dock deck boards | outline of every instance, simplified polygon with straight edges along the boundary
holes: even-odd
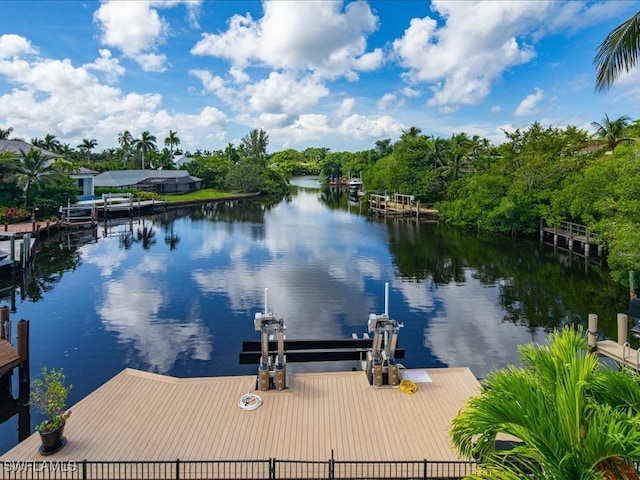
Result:
[[[616,342],[611,340],[597,341],[597,353],[610,358],[629,367],[640,370],[640,351],[631,348],[627,346],[623,346]]]
[[[417,393],[410,395],[392,387],[371,387],[364,372],[301,373],[288,375],[288,389],[284,391],[255,392],[255,376],[180,379],[128,369],[123,371],[71,408],[72,414],[65,428],[68,444],[53,456],[44,458],[38,453],[39,435],[33,435],[0,457],[0,461],[21,460],[176,460],[262,460],[272,458],[291,460],[326,460],[332,456],[338,460],[371,461],[432,460],[453,461],[460,460],[452,446],[448,434],[451,421],[465,401],[478,392],[479,383],[468,368],[426,369],[432,379],[432,383],[420,383]],[[264,402],[253,412],[238,407],[239,397],[250,391],[259,394]]]
[[[4,339],[0,339],[0,375],[8,372],[20,364],[20,358],[17,351],[14,349],[8,341]]]

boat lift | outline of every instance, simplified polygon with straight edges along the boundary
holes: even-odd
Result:
[[[255,330],[261,332],[261,354],[258,372],[258,388],[263,392],[275,387],[276,390],[284,390],[286,387],[286,358],[284,354],[284,341],[285,327],[283,319],[277,319],[273,313],[269,313],[268,306],[268,288],[265,288],[264,299],[264,313],[256,313],[254,321]],[[277,341],[277,352],[275,364],[272,359],[269,348],[269,340],[270,336],[275,334]]]
[[[298,340],[289,340],[285,342],[285,327],[283,319],[278,319],[268,308],[268,289],[265,287],[264,302],[264,312],[255,313],[254,323],[255,331],[261,332],[261,339],[257,341],[244,341],[240,357],[240,364],[247,364],[259,361],[257,387],[261,391],[286,389],[286,371],[287,351],[290,362],[337,361],[355,361],[360,363],[360,367],[365,371],[370,384],[374,386],[398,386],[400,382],[399,365],[395,360],[404,358],[405,350],[398,348],[398,336],[402,323],[389,318],[388,307],[389,284],[385,283],[385,313],[380,315],[370,314],[368,321],[368,332],[359,339],[355,333],[350,339]]]
[[[396,386],[400,383],[398,368],[395,357],[398,340],[399,329],[403,327],[403,323],[390,319],[388,313],[388,304],[389,284],[385,282],[385,313],[380,315],[370,314],[368,322],[368,332],[373,334],[373,340],[372,347],[367,353],[365,361],[363,363],[363,370],[367,373],[370,383],[375,386],[389,385]]]

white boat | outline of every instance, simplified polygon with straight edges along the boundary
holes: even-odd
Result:
[[[349,188],[353,190],[358,190],[362,188],[362,181],[358,178],[352,178],[349,182]]]

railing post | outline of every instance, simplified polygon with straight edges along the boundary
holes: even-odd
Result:
[[[87,461],[85,458],[82,462],[81,475],[81,479],[83,480],[87,479]]]
[[[175,477],[176,480],[179,480],[180,478],[180,462],[179,458],[177,459],[176,460]]]
[[[335,478],[335,461],[333,455],[333,449],[332,451],[332,455],[329,461],[329,480],[334,480]]]
[[[429,477],[427,476],[428,474],[427,470],[428,468],[428,464],[427,459],[424,459],[423,462],[423,480],[425,480]]]
[[[271,480],[275,480],[276,476],[275,458],[271,457],[269,460],[269,479]]]

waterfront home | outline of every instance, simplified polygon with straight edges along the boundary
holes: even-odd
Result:
[[[186,193],[200,189],[202,184],[202,179],[190,175],[188,171],[184,170],[146,170],[131,170],[109,171],[104,172],[96,176],[94,180],[95,187],[113,187],[114,189],[127,188],[135,188],[140,190],[163,194]]]

